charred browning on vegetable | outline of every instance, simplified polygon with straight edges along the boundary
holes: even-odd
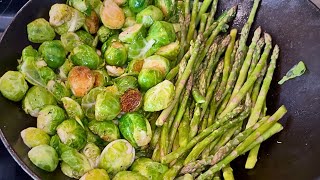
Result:
[[[83,66],[76,66],[69,72],[68,77],[68,82],[70,86],[72,93],[77,97],[82,97],[89,92],[89,90],[93,88],[95,81],[95,77],[91,70],[87,67]]]
[[[122,112],[131,112],[135,111],[140,107],[142,99],[142,96],[139,90],[135,89],[129,89],[122,95],[120,99],[121,103],[121,108]]]

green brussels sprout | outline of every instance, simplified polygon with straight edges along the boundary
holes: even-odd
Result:
[[[38,54],[37,50],[36,50],[30,45],[26,47],[22,50],[22,55],[21,59],[24,60],[28,58],[35,58],[35,60],[38,56]]]
[[[71,119],[70,119],[62,122],[57,128],[57,133],[62,143],[67,145],[78,150],[82,149],[86,144],[87,133],[86,132],[75,120]]]
[[[138,83],[137,78],[133,76],[128,75],[126,76],[122,76],[115,79],[114,78],[114,82],[118,89],[120,93],[121,94],[122,94],[129,89],[136,89],[138,87]]]
[[[134,13],[138,13],[147,7],[149,4],[150,3],[149,0],[129,0],[129,7]]]
[[[97,121],[93,120],[89,122],[88,127],[93,133],[97,135],[102,139],[105,141],[110,142],[120,138],[120,133],[118,127],[111,121]]]
[[[119,6],[125,6],[127,4],[127,0],[112,0]]]
[[[92,46],[90,47],[95,47],[93,46],[94,38],[91,34],[86,31],[82,30],[79,30],[75,32],[77,34],[81,41],[87,45]]]
[[[107,142],[102,139],[97,135],[93,134],[89,129],[85,130],[87,131],[87,142],[89,143],[93,143],[101,148],[103,148],[109,143]]]
[[[122,28],[125,21],[125,16],[123,10],[112,0],[104,0],[103,4],[100,10],[100,17],[103,24],[105,26],[111,29],[120,29]]]
[[[37,86],[32,86],[28,91],[22,102],[22,107],[24,111],[34,117],[37,117],[39,112],[44,106],[49,105],[56,105],[57,103],[53,95],[45,89],[41,87]]]
[[[133,60],[128,63],[127,69],[127,73],[134,76],[138,76],[143,66],[144,62],[144,60],[140,60],[136,59],[138,60]]]
[[[12,101],[16,101],[15,102],[22,100],[22,99],[25,95],[28,89],[28,85],[24,78],[23,74],[17,71],[7,71],[0,79],[0,92],[1,92],[3,96]]]
[[[100,10],[102,6],[102,1],[100,0],[88,0],[90,5],[91,5],[91,8],[94,12],[95,10],[95,12],[99,17]]]
[[[161,180],[163,179],[163,175],[168,169],[168,167],[167,166],[157,162],[150,160],[152,159],[146,158],[140,158],[136,160],[135,160],[130,169],[131,170],[134,172],[135,172],[139,173],[147,178],[147,179],[152,180]]]
[[[110,37],[117,34],[118,33],[117,30],[110,29],[105,26],[102,26],[98,29],[97,34],[98,36],[100,41],[103,43],[107,41],[109,37]]]
[[[59,102],[61,102],[61,99],[64,97],[69,97],[71,96],[71,92],[70,91],[62,81],[58,80],[50,80],[47,84],[47,90],[52,93],[52,94],[56,99]]]
[[[84,154],[89,161],[92,167],[95,167],[96,165],[96,161],[99,156],[100,156],[101,152],[100,148],[96,145],[93,143],[87,143],[85,147],[82,150],[82,154]]]
[[[53,80],[57,78],[57,76],[53,70],[49,67],[47,66],[42,67],[38,68],[38,71],[41,78],[45,83],[47,83],[51,80]],[[39,60],[38,63],[40,62]]]
[[[103,92],[97,95],[95,107],[95,119],[99,121],[110,120],[111,120],[117,117],[121,110],[120,99],[118,95],[113,93],[107,92]]]
[[[93,88],[95,81],[95,77],[91,70],[87,67],[83,66],[76,66],[72,68],[68,75],[68,83],[73,94],[77,97],[82,97],[86,94]]]
[[[94,169],[89,171],[81,177],[80,180],[108,180],[110,179],[107,172],[105,171],[107,170],[101,169]]]
[[[33,42],[34,43],[42,43],[46,41],[50,41],[54,39],[55,37],[55,33],[54,29],[50,26],[49,22],[47,21],[43,18],[39,18],[31,22],[27,25],[27,32],[29,41]]]
[[[84,113],[88,118],[93,119],[95,118],[95,107],[96,101],[98,94],[102,93],[102,92],[106,91],[106,88],[104,87],[97,87],[92,89],[91,89],[88,94],[85,95],[82,99],[81,106],[84,112]]]
[[[101,69],[99,70],[93,70],[92,73],[93,73],[95,78],[94,87],[104,87],[108,85],[111,85],[112,83],[111,79],[106,70],[105,69]]]
[[[142,69],[139,74],[138,79],[139,86],[145,91],[149,89],[154,86],[163,81],[164,77],[165,77],[161,71],[152,69]]]
[[[104,54],[109,46],[111,45],[111,43],[119,40],[118,36],[120,35],[117,33],[113,35],[108,38],[103,44],[101,48],[101,53]]]
[[[78,152],[74,149],[72,149],[62,153],[61,157],[62,161],[69,165],[72,170],[76,172],[76,174],[80,175],[81,176],[85,174],[87,172],[93,169],[88,159],[82,154]]]
[[[180,46],[179,41],[175,41],[175,42],[169,44],[158,49],[156,53],[154,54],[160,55],[172,61],[174,61],[177,57],[179,53],[180,49]]]
[[[111,43],[111,44],[107,49],[104,54],[104,58],[105,58],[107,64],[114,66],[122,66],[126,64],[127,60],[127,54],[125,46],[120,42],[116,41],[115,41]]]
[[[122,171],[118,172],[114,177],[113,180],[129,180],[127,179],[134,180],[148,180],[147,178],[136,172],[128,171]]]
[[[54,27],[55,31],[60,35],[61,35],[67,32],[74,32],[79,29],[84,25],[85,19],[85,15],[83,14],[79,11],[65,4],[54,4],[51,8],[49,12],[49,21],[50,25]]]
[[[120,99],[121,107],[121,111],[124,112],[131,112],[135,111],[139,109],[142,103],[142,95],[138,89],[128,89],[128,90],[123,93],[125,94],[122,94]]]
[[[56,130],[57,126],[65,120],[67,116],[64,110],[58,106],[54,105],[47,105],[40,111],[38,116],[37,119],[37,127],[45,132],[50,135],[54,135],[56,132]]]
[[[73,64],[74,64],[78,66],[86,66],[91,69],[97,69],[102,63],[102,61],[99,56],[93,48],[85,44],[83,44],[76,47],[71,51],[70,58]]]
[[[79,103],[71,98],[67,97],[63,97],[61,100],[65,109],[67,113],[69,118],[75,119],[82,127],[84,127],[82,121],[81,121],[85,116],[83,111]]]
[[[57,135],[53,135],[50,140],[50,146],[54,148],[58,154],[59,156],[60,157],[63,152],[74,149],[70,147],[69,146],[62,143],[58,135],[56,134]]]
[[[52,172],[57,168],[59,161],[58,156],[55,150],[55,149],[48,145],[40,145],[33,148],[28,152],[28,156],[32,163],[43,170],[47,171],[48,172]]]
[[[144,108],[143,106],[144,111],[153,112],[162,110],[168,107],[172,101],[174,96],[174,90],[175,88],[171,81],[165,80],[164,81],[158,84],[147,91],[144,97]]]
[[[138,38],[144,37],[146,34],[146,30],[143,26],[142,24],[136,24],[132,26],[127,28],[121,33],[119,35],[119,40],[126,43],[132,43]]]
[[[62,162],[60,166],[61,166],[61,171],[62,171],[64,175],[68,176],[68,177],[77,179],[81,178],[82,174],[79,173],[81,172],[78,172],[71,168],[72,167],[67,164],[68,163]]]
[[[128,57],[129,61],[134,60],[141,60],[146,58],[153,54],[153,47],[155,43],[155,40],[151,39],[147,41],[146,39],[142,37],[138,37],[131,43],[126,45],[128,53]],[[131,28],[130,26],[129,28]]]
[[[119,139],[114,141],[113,141],[106,146],[102,152],[97,162],[98,162],[98,167],[101,168],[105,169],[108,173],[109,174],[114,175],[120,171],[126,170],[126,169],[130,167],[134,160],[135,156],[135,150],[129,142],[123,139]]]
[[[115,66],[106,65],[106,69],[109,76],[116,77],[118,77],[125,73],[125,69],[121,67]]]
[[[135,17],[126,17],[125,22],[123,26],[123,30],[126,28],[130,27],[136,24],[137,24]]]
[[[69,32],[62,34],[60,38],[62,44],[66,51],[70,52],[76,47],[82,44],[83,44],[83,43],[80,38],[76,33],[72,32]]]
[[[173,15],[175,8],[175,4],[174,0],[156,0],[154,1],[155,5],[156,6],[161,9],[165,17],[171,17]]]
[[[150,27],[155,21],[159,21],[163,20],[163,15],[162,11],[158,8],[152,5],[150,5],[137,14],[136,19],[137,23],[143,24],[146,27]]]
[[[41,44],[39,48],[39,52],[49,67],[54,69],[60,67],[64,62],[65,61],[67,52],[65,50],[60,40],[54,40],[52,41],[47,41]]]
[[[50,138],[48,134],[46,134],[46,132],[41,129],[36,128],[32,127],[28,127],[30,128],[25,129],[20,133],[24,143],[30,148],[32,148],[41,145],[45,144],[48,145],[50,141]]]
[[[85,15],[89,16],[91,12],[91,6],[88,0],[68,0],[67,3],[70,6],[85,14]]]
[[[119,121],[119,128],[121,133],[124,137],[127,140],[135,147],[141,147],[146,145],[150,142],[152,135],[151,127],[148,121],[142,114],[136,113],[128,113],[121,117]]]
[[[122,9],[125,15],[125,17],[135,17],[135,13],[132,11],[131,10],[128,5],[123,7],[122,8]]]
[[[142,69],[150,69],[157,70],[162,72],[165,77],[170,70],[170,64],[169,60],[159,55],[154,55],[145,59],[144,62]]]
[[[98,29],[99,29],[99,25],[100,21],[98,14],[94,11],[91,11],[91,13],[88,17],[87,15],[85,20],[84,27],[84,28],[88,33],[93,34],[97,33]]]

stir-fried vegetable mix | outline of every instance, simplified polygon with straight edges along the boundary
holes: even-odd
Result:
[[[0,78],[0,91],[3,96],[15,102],[22,101],[22,107],[26,114],[36,117],[36,127],[30,127],[21,131],[23,142],[31,149],[28,154],[30,161],[36,166],[51,173],[60,165],[61,171],[68,177],[85,180],[112,178],[116,180],[129,179],[141,180],[146,179],[156,180],[189,179],[208,179],[219,178],[221,170],[225,179],[232,179],[232,169],[228,164],[238,156],[250,151],[246,168],[254,168],[260,144],[283,128],[277,121],[287,112],[283,105],[271,116],[266,116],[266,98],[279,54],[279,47],[272,45],[271,36],[267,33],[262,34],[261,27],[256,29],[251,40],[248,37],[260,0],[254,0],[253,7],[247,22],[238,35],[236,28],[229,31],[229,24],[236,15],[236,7],[232,7],[215,19],[218,0],[191,1],[153,0],[68,0],[66,4],[53,4],[49,12],[49,19],[39,18],[29,23],[27,27],[28,39],[33,43],[39,43],[39,49],[30,46],[24,48],[16,71],[8,71]]]

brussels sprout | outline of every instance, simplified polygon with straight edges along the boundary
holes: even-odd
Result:
[[[97,34],[99,38],[99,40],[103,43],[107,41],[109,37],[110,37],[117,34],[118,33],[117,30],[110,29],[105,26],[101,26],[97,32]]]
[[[63,143],[69,146],[78,150],[82,149],[86,144],[86,140],[87,136],[86,132],[75,120],[71,119],[70,119],[62,122],[57,128],[57,133],[62,143]]]
[[[60,166],[61,166],[61,171],[62,171],[64,175],[68,176],[68,177],[77,179],[81,178],[82,174],[79,172],[78,172],[71,168],[72,167],[67,164],[68,163],[62,162]]]
[[[48,145],[40,145],[33,148],[28,152],[28,156],[32,163],[38,167],[44,170],[49,172],[53,172],[57,167],[59,162],[58,156],[55,150],[55,149]]]
[[[149,4],[150,3],[149,0],[129,0],[129,7],[134,13],[138,13],[147,7]]]
[[[161,180],[163,179],[163,175],[168,169],[168,167],[160,163],[152,161],[151,159],[147,158],[140,158],[136,160],[135,161],[130,168],[133,172],[137,172],[146,177],[147,179],[152,180]]]
[[[85,15],[83,14],[79,11],[65,4],[54,4],[51,8],[49,12],[49,21],[50,25],[54,27],[55,31],[60,35],[61,35],[67,32],[74,32],[79,29],[84,25],[85,19]]]
[[[109,76],[116,77],[118,77],[125,73],[125,69],[121,67],[106,65],[106,69]]]
[[[88,0],[90,5],[91,5],[92,11],[93,9],[98,16],[99,16],[100,10],[102,5],[102,1],[100,0]]]
[[[91,165],[91,167],[95,167],[96,165],[96,161],[99,156],[100,156],[101,152],[100,148],[96,145],[93,143],[87,143],[85,147],[82,150],[82,152],[86,157],[89,161]]]
[[[50,146],[54,148],[58,154],[59,156],[60,157],[63,152],[74,149],[70,147],[69,146],[62,143],[58,135],[57,134],[53,136],[52,135],[50,142]]]
[[[77,34],[73,32],[69,32],[62,34],[60,38],[62,44],[66,51],[70,52],[76,47],[82,44],[83,44],[83,43]]]
[[[57,75],[55,73],[50,67],[46,66],[38,68],[38,71],[41,78],[45,83],[47,83],[51,80],[52,80],[56,79]],[[42,61],[38,61],[37,64],[38,64]]]
[[[121,117],[119,121],[119,128],[121,133],[124,137],[127,140],[135,147],[139,147],[147,145],[150,142],[152,135],[151,127],[148,121],[142,114],[136,113],[128,113]]]
[[[73,99],[68,97],[65,97],[61,99],[61,100],[66,111],[69,117],[70,118],[74,119],[83,127],[84,127],[82,121],[80,121],[84,118],[84,114],[82,109],[78,102],[74,100]]]
[[[127,28],[123,32],[119,34],[119,40],[126,43],[132,43],[138,38],[144,37],[146,35],[146,31],[142,24],[136,24],[132,26]]]
[[[95,119],[99,121],[110,120],[114,119],[119,114],[121,110],[120,99],[118,95],[113,93],[107,92],[108,91],[98,94],[97,97],[95,107]]]
[[[128,58],[130,61],[133,60],[141,60],[153,54],[154,53],[153,47],[155,43],[155,40],[151,39],[147,41],[146,39],[142,37],[138,37],[131,43],[126,45],[128,53]]]
[[[97,69],[102,63],[102,61],[99,56],[93,48],[85,44],[83,44],[78,46],[73,49],[70,55],[70,60],[71,58],[72,63],[78,66],[86,66],[91,69]]]
[[[164,77],[163,73],[161,71],[152,69],[142,69],[139,74],[138,79],[139,86],[145,91],[156,85],[162,81],[163,81]]]
[[[173,15],[175,8],[175,4],[174,0],[156,0],[154,1],[155,5],[156,6],[161,9],[165,17],[171,17]]]
[[[84,66],[76,66],[72,68],[68,75],[68,83],[73,94],[77,97],[82,97],[86,94],[93,88],[95,80],[95,76],[94,75],[90,69]]]
[[[157,55],[153,55],[145,59],[144,62],[142,69],[150,69],[157,70],[162,72],[165,77],[170,70],[170,64],[169,60],[161,56]]]
[[[123,139],[119,139],[112,142],[107,145],[102,152],[97,162],[99,167],[105,169],[109,174],[114,175],[118,172],[121,171],[125,170],[130,167],[134,160],[135,154],[135,150],[128,141],[127,141]]]
[[[121,105],[121,111],[124,112],[131,112],[135,111],[139,109],[142,103],[141,104],[142,99],[142,95],[138,89],[128,89],[128,90],[124,92],[120,99]]]
[[[72,170],[76,172],[76,174],[80,175],[81,176],[85,174],[87,172],[93,169],[88,159],[82,154],[78,152],[74,149],[72,149],[62,153],[61,157],[62,161],[69,165]]]
[[[103,24],[105,26],[111,29],[121,29],[125,21],[125,16],[123,10],[112,0],[104,0],[103,5],[100,10],[100,17]]]
[[[105,141],[110,142],[120,138],[120,133],[118,127],[111,121],[98,121],[92,120],[88,125],[89,129],[95,134],[97,135]]]
[[[46,132],[41,129],[36,128],[32,127],[28,127],[30,128],[25,129],[20,133],[24,143],[30,148],[32,148],[41,145],[46,144],[48,145],[50,141],[50,138],[48,134],[46,134]]]
[[[159,21],[163,20],[163,15],[162,11],[158,8],[152,5],[150,5],[137,14],[136,19],[137,23],[143,24],[146,27],[150,27],[155,21]]]
[[[144,97],[144,105],[143,109],[150,112],[163,110],[164,109],[168,107],[172,101],[174,96],[174,90],[175,88],[171,81],[165,80],[164,81],[158,84],[147,91]]]
[[[122,8],[122,9],[125,15],[125,17],[135,17],[135,13],[132,11],[131,10],[129,7],[130,6],[125,6],[123,7]]]
[[[37,50],[36,50],[30,45],[26,47],[22,50],[22,54],[21,58],[22,60],[26,60],[28,58],[32,58],[36,59],[38,57],[38,53]]]
[[[131,75],[138,76],[143,66],[144,62],[144,60],[133,60],[129,62],[127,68],[127,73]]]
[[[105,141],[98,136],[94,134],[88,129],[86,130],[87,132],[87,142],[89,143],[93,143],[101,148],[103,148],[109,143]]]
[[[112,83],[112,82],[110,77],[105,69],[101,69],[99,70],[94,70],[92,71],[95,77],[95,80],[94,87],[103,87],[109,85],[113,84]]]
[[[135,17],[126,17],[125,22],[123,26],[123,28],[127,28],[132,26],[136,24],[137,23]]]
[[[132,76],[126,75],[128,76],[122,76],[115,79],[114,78],[114,82],[118,89],[120,93],[121,94],[122,94],[129,89],[136,89],[138,86],[137,78]]]
[[[81,106],[86,116],[91,119],[95,118],[95,109],[96,99],[98,95],[99,94],[105,91],[107,89],[104,87],[98,87],[91,89],[88,94],[85,95],[82,99]]]
[[[39,114],[37,118],[37,128],[41,129],[45,132],[50,135],[54,135],[56,132],[56,130],[57,126],[65,120],[67,116],[64,110],[58,106],[54,105],[46,105],[39,113]]]
[[[57,103],[55,99],[52,94],[45,89],[41,87],[37,86],[32,86],[28,91],[25,97],[22,102],[22,107],[24,111],[34,117],[37,117],[39,112],[44,106],[49,105],[56,105]]]
[[[107,172],[103,169],[94,169],[89,171],[81,177],[80,180],[108,180],[110,179]]]
[[[34,43],[42,43],[46,41],[50,41],[54,39],[55,37],[55,33],[54,29],[50,26],[49,22],[47,21],[43,18],[39,18],[31,22],[27,25],[27,32],[29,41],[33,42]]]
[[[22,100],[22,99],[25,95],[28,89],[28,85],[24,78],[23,74],[17,71],[7,71],[0,79],[0,92],[1,92],[3,96],[12,101],[17,101],[15,102]]]
[[[54,97],[55,97],[58,102],[61,102],[61,98],[65,97],[69,97],[71,96],[71,92],[70,91],[62,81],[56,80],[50,80],[47,84],[47,88],[49,92],[51,92]]]
[[[114,42],[112,42],[110,46],[107,49],[104,54],[104,57],[107,63],[108,64],[114,66],[124,66],[122,65],[126,64],[127,58],[127,54],[125,46],[120,42],[116,41]]]
[[[82,42],[83,42],[87,45],[92,46],[90,47],[95,47],[93,46],[94,38],[91,34],[86,31],[82,30],[79,30],[75,32],[78,36]]]
[[[61,66],[64,62],[65,61],[67,52],[65,50],[60,40],[54,40],[52,41],[47,41],[41,44],[39,48],[39,52],[40,54],[44,59],[47,64],[50,68],[57,68]]]
[[[70,6],[83,13],[88,16],[90,15],[91,11],[91,6],[88,0],[68,0],[67,3]]]
[[[143,176],[136,172],[128,171],[122,171],[118,172],[114,177],[113,180],[129,180],[127,179],[134,180],[147,180],[147,178]]]
[[[119,40],[118,36],[119,36],[118,32],[117,34],[110,36],[107,41],[104,42],[101,48],[101,51],[103,55],[104,55],[104,54],[109,46],[111,45],[111,43]]]
[[[160,55],[172,61],[173,61],[177,58],[177,54],[178,55],[180,50],[180,46],[179,41],[175,41],[175,42],[169,44],[158,49],[158,51],[154,54]]]

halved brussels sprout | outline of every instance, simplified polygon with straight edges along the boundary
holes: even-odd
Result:
[[[102,1],[100,0],[89,0],[89,4],[91,5],[91,9],[95,11],[98,16],[99,16],[100,10],[102,5]]]
[[[125,6],[123,7],[122,8],[122,9],[125,15],[125,17],[135,17],[135,13],[132,11],[131,10],[129,7],[130,6]]]
[[[146,30],[143,26],[142,24],[136,24],[132,26],[127,28],[121,33],[119,35],[119,40],[126,43],[132,43],[138,38],[144,37],[146,34]]]
[[[123,10],[112,0],[104,0],[103,5],[100,10],[100,17],[103,24],[107,27],[111,29],[121,29],[125,21],[125,16]]]
[[[147,7],[149,4],[150,3],[149,0],[129,0],[129,7],[134,13],[138,13]]]
[[[63,143],[69,146],[78,150],[82,149],[86,144],[87,137],[87,133],[86,132],[75,120],[71,119],[70,119],[62,122],[57,128],[57,133],[62,143]]]
[[[54,40],[52,41],[47,41],[41,44],[39,48],[39,54],[42,56],[46,63],[50,68],[55,68],[53,69],[60,67],[64,62],[65,61],[67,52],[65,50],[60,40]]]
[[[99,29],[97,33],[98,36],[100,41],[103,43],[107,41],[109,37],[110,37],[117,34],[119,32],[116,30],[110,29],[105,26],[102,25]]]
[[[152,5],[150,5],[137,14],[136,19],[137,23],[143,24],[146,27],[150,27],[155,21],[159,21],[163,20],[163,15],[162,11],[158,8]]]
[[[106,69],[109,76],[116,77],[118,77],[125,73],[125,69],[121,67],[115,66],[106,65]]]
[[[60,38],[62,44],[65,49],[69,52],[70,52],[76,47],[82,44],[83,44],[83,43],[80,38],[76,33],[72,32],[69,32],[62,34]]]
[[[94,43],[94,38],[91,34],[86,31],[82,30],[79,30],[75,32],[78,36],[82,42],[83,42],[87,45],[92,46],[90,47],[94,47],[93,44],[94,44],[93,41]]]
[[[89,45],[83,44],[76,47],[71,51],[70,58],[73,64],[77,65],[78,66],[85,66],[91,69],[97,69],[103,62],[100,58],[96,51],[91,47]]]
[[[92,89],[91,89],[88,94],[85,95],[82,99],[81,106],[86,116],[91,119],[95,118],[95,109],[96,99],[98,95],[99,94],[107,90],[106,89],[105,87],[97,87]]]
[[[62,161],[69,165],[72,170],[76,172],[76,174],[80,175],[81,176],[85,174],[87,172],[93,169],[88,159],[82,154],[78,152],[74,149],[72,149],[62,153],[61,157]]]
[[[156,6],[161,9],[165,17],[169,17],[168,18],[172,16],[174,12],[175,7],[175,3],[174,0],[155,0],[155,6]]]
[[[119,139],[112,142],[107,145],[102,152],[101,155],[98,160],[98,166],[101,168],[105,169],[108,173],[109,174],[114,175],[120,171],[126,170],[126,169],[130,167],[134,160],[135,156],[135,150],[128,141],[127,141],[123,139]]]
[[[41,129],[45,132],[50,135],[54,135],[56,132],[56,130],[57,126],[65,120],[67,116],[64,110],[58,106],[54,105],[47,105],[40,111],[38,116],[37,119],[37,128]]]
[[[136,77],[128,75],[124,76],[122,76],[117,78],[113,80],[115,85],[116,85],[120,93],[121,94],[122,94],[128,90],[131,89],[136,89],[138,86],[138,82]]]
[[[69,97],[71,96],[71,92],[70,91],[62,81],[58,80],[50,80],[47,84],[47,88],[49,92],[51,92],[58,102],[61,102],[61,98],[65,97]]]
[[[82,121],[81,121],[85,116],[83,111],[79,103],[71,98],[67,97],[65,97],[61,99],[62,102],[65,110],[66,110],[67,113],[69,118],[75,119],[82,127],[84,127]]]
[[[17,71],[7,71],[0,79],[0,90],[3,96],[12,101],[17,101],[15,102],[22,100],[22,99],[25,95],[28,89],[28,85],[24,78],[23,74]]]
[[[107,172],[103,169],[94,169],[89,171],[81,177],[80,180],[108,180],[110,179]]]
[[[180,49],[180,45],[179,41],[175,41],[175,42],[169,44],[165,46],[159,48],[157,52],[154,54],[160,55],[172,61],[174,61],[177,57],[177,56],[179,53]]]
[[[135,17],[126,17],[125,22],[123,26],[123,28],[127,28],[132,26],[136,24],[137,24]]]
[[[118,41],[119,40],[118,36],[119,38],[119,34],[117,33],[113,35],[108,38],[103,44],[101,48],[101,49],[102,54],[104,54],[109,46],[110,46],[112,42]]]
[[[154,86],[163,81],[164,77],[165,77],[161,71],[152,69],[142,69],[139,74],[138,79],[139,86],[145,91],[149,89]]]
[[[93,88],[95,81],[95,77],[91,70],[87,67],[83,66],[76,66],[72,68],[68,75],[68,83],[73,94],[77,97],[82,97],[86,94]]]
[[[92,71],[95,77],[95,80],[94,87],[104,87],[108,85],[111,85],[112,83],[111,79],[106,70],[104,69],[100,69],[98,70],[94,70]]]
[[[170,70],[170,64],[169,60],[159,55],[154,55],[145,59],[144,62],[142,69],[150,69],[157,70],[162,72],[165,77]]]
[[[121,111],[124,112],[131,112],[135,111],[139,109],[142,103],[141,104],[142,99],[142,95],[138,89],[128,89],[128,90],[124,92],[120,99],[121,105]]]
[[[50,41],[54,39],[56,34],[55,33],[54,29],[50,26],[49,22],[47,21],[43,18],[39,18],[31,22],[27,25],[27,32],[29,41],[30,41],[34,43],[42,43],[46,41]]]
[[[129,180],[127,179],[134,180],[147,180],[147,178],[136,172],[128,171],[121,171],[119,172],[114,176],[113,180]]]
[[[151,127],[148,121],[142,114],[136,113],[128,113],[121,117],[119,121],[119,128],[121,133],[124,137],[127,140],[135,147],[141,147],[146,145],[150,142],[152,135]]]
[[[99,156],[100,156],[101,152],[100,148],[96,145],[93,143],[87,143],[85,147],[82,150],[82,152],[86,157],[89,161],[91,165],[91,167],[96,167],[96,161]]]
[[[87,142],[89,143],[93,143],[101,148],[103,148],[109,143],[105,141],[98,136],[94,134],[88,129],[86,129],[87,135]]]
[[[93,120],[89,122],[88,127],[93,133],[97,135],[102,139],[105,141],[110,142],[120,138],[120,133],[118,127],[111,121],[97,121]]]
[[[55,149],[48,145],[40,145],[33,148],[28,152],[28,156],[32,163],[43,170],[50,172],[52,172],[57,168],[59,161],[58,156],[55,150]]]
[[[59,156],[60,157],[63,152],[74,149],[70,147],[67,145],[62,143],[58,135],[57,134],[53,136],[52,135],[50,142],[50,146],[54,148],[58,154]]]
[[[50,68],[51,67],[45,66],[43,67],[38,68],[38,71],[40,76],[45,83],[47,83],[51,80],[57,79],[55,78],[57,77],[54,71]],[[36,62],[38,63],[42,62],[40,61]]]
[[[150,112],[159,111],[164,109],[168,107],[172,101],[174,96],[175,87],[174,86],[171,81],[165,80],[164,81],[158,84],[147,91],[144,97],[144,105],[143,109]]]
[[[150,180],[161,180],[163,179],[163,175],[168,169],[168,167],[167,166],[157,162],[150,160],[152,159],[146,158],[140,158],[136,160],[135,161],[130,168],[133,172],[137,172],[144,176]]]
[[[129,62],[127,68],[127,73],[131,75],[138,76],[143,66],[144,62],[144,60],[133,60]]]
[[[49,21],[50,25],[54,27],[55,31],[60,35],[61,35],[67,32],[74,32],[79,29],[84,25],[85,19],[85,15],[83,14],[79,11],[65,4],[54,4],[51,8],[49,12]]]
[[[68,176],[68,177],[77,179],[81,178],[82,174],[79,173],[81,172],[78,172],[71,168],[72,167],[67,164],[68,163],[62,162],[60,166],[61,166],[61,171],[62,171],[64,175]]]
[[[122,66],[126,64],[127,60],[127,52],[125,47],[121,42],[115,41],[111,43],[111,44],[107,49],[104,54],[104,57],[107,63],[108,64],[114,66]]]
[[[30,128],[25,129],[20,133],[24,143],[30,148],[32,148],[41,145],[45,144],[48,145],[50,141],[50,137],[46,132],[41,129],[36,128],[32,127],[28,127]]]
[[[138,37],[131,43],[126,45],[128,53],[128,59],[131,60],[140,60],[150,56],[151,55],[156,51],[153,48],[154,45],[156,41],[152,39],[148,40],[142,37]]]
[[[117,117],[121,110],[120,99],[118,95],[114,93],[111,93],[107,91],[99,94],[97,96],[95,107],[95,119],[99,121],[110,120],[112,120]]]
[[[44,106],[49,105],[56,105],[57,103],[53,95],[45,89],[41,87],[37,86],[32,86],[28,91],[22,102],[22,107],[24,111],[34,117],[37,117],[39,112]]]
[[[91,5],[88,0],[68,0],[67,3],[70,6],[74,8],[88,16],[89,14],[90,16],[91,9]]]
[[[24,60],[28,58],[32,58],[36,59],[38,57],[38,53],[36,49],[35,49],[30,45],[26,47],[22,50],[22,54],[21,59]]]

